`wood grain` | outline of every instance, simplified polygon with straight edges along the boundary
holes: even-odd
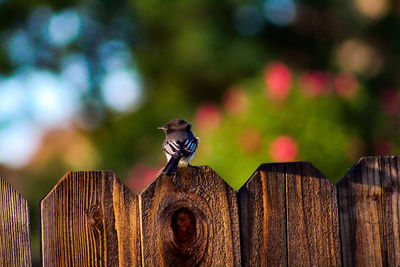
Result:
[[[210,167],[203,166],[201,167],[193,167],[179,168],[176,174],[171,177],[161,174],[156,178],[154,182],[139,195],[141,208],[142,244],[143,266],[240,266],[240,249],[239,226],[237,199],[237,193],[222,180]]]
[[[280,163],[264,164],[259,167],[250,179],[239,191],[240,216],[242,240],[242,253],[244,266],[285,266],[290,265],[299,266],[340,266],[340,251],[338,217],[338,210],[336,196],[336,188],[308,162],[300,162],[298,163]]]
[[[68,172],[41,202],[42,261],[44,266],[141,266],[139,216],[137,196],[120,181],[112,172],[104,171],[92,171],[88,172]]]
[[[0,176],[0,266],[32,266],[31,259],[30,233],[29,214],[28,204],[26,200]]]
[[[286,220],[285,171],[285,164],[262,164],[256,171],[245,185],[240,189],[238,193],[240,212],[242,259],[243,266],[287,266]]]
[[[366,157],[361,159],[346,175],[338,184],[341,240],[343,262],[343,266],[400,266],[399,215],[399,157]]]
[[[383,250],[383,264],[387,266],[400,266],[400,226],[399,222],[400,212],[400,186],[399,188],[400,180],[399,173],[400,161],[398,157],[380,157],[380,172],[382,192],[382,212],[380,218],[383,223]]]
[[[287,212],[287,232],[288,254],[288,265],[315,266],[340,266],[340,260],[339,219],[338,215],[337,194],[336,187],[328,180],[309,162],[286,163],[286,190]]]

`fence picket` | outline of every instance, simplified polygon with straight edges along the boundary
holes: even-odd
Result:
[[[400,190],[399,186],[400,180],[398,171],[400,166],[400,161],[398,157],[382,157],[380,160],[380,171],[382,191],[382,212],[380,217],[383,221],[383,234],[384,240],[383,247],[383,251],[385,251],[385,258],[384,265],[393,266],[400,266],[400,228],[399,219],[400,215],[399,211],[400,207]]]
[[[239,191],[239,195],[243,262],[245,266],[307,265],[330,266],[340,266],[340,251],[338,217],[338,212],[336,196],[336,189],[317,169],[307,162],[298,163],[282,163],[262,164],[248,181]]]
[[[340,266],[340,260],[339,220],[338,215],[337,194],[336,187],[328,180],[309,162],[286,163],[286,186],[287,216],[288,256],[288,264],[293,265],[300,264],[306,266]]]
[[[112,172],[100,171],[92,171],[90,172],[73,172],[67,173],[41,202],[42,261],[44,266],[140,266],[141,262],[138,202],[137,196],[117,179]]]
[[[346,175],[338,184],[339,210],[341,226],[341,234],[343,261],[343,265],[348,266],[363,266],[367,265],[384,266],[400,266],[399,215],[399,202],[400,198],[399,181],[399,175],[398,171],[400,162],[398,157],[366,157],[361,159]]]
[[[164,174],[160,174],[151,185],[140,194],[143,254],[144,266],[240,266],[240,254],[239,225],[237,199],[237,193],[222,180],[211,168],[204,166],[202,167],[179,168],[175,176],[169,177]]]
[[[239,191],[239,200],[241,231],[242,262],[244,266],[287,266],[286,210],[285,187],[285,164],[262,164],[256,171],[249,180]]]
[[[0,266],[14,266],[18,267],[31,266],[30,226],[29,221],[29,210],[27,201],[0,176]]]

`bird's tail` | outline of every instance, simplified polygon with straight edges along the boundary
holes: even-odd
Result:
[[[177,158],[171,157],[164,169],[163,172],[164,173],[170,176],[171,175],[172,175],[177,171],[177,167],[179,162],[181,158],[182,157],[175,157]]]

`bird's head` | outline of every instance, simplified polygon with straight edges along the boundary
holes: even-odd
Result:
[[[157,128],[162,130],[167,134],[173,132],[177,130],[181,130],[186,128],[191,129],[191,123],[184,121],[186,120],[180,119],[176,119],[172,120],[163,126]]]

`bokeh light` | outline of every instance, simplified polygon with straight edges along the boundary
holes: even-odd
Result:
[[[57,128],[72,128],[76,126],[86,130],[95,130],[103,120],[105,107],[109,108],[114,112],[130,112],[139,108],[144,96],[140,74],[137,70],[131,49],[117,32],[127,33],[125,25],[113,26],[109,29],[115,32],[111,35],[100,31],[102,24],[95,17],[97,12],[88,12],[86,5],[54,10],[51,6],[43,5],[36,5],[31,11],[25,24],[20,24],[18,28],[11,29],[3,34],[4,38],[3,46],[10,64],[15,67],[13,72],[4,77],[0,76],[0,123],[5,131],[22,120],[35,126],[35,130],[29,126],[23,135],[16,135],[14,139],[21,138],[29,140],[40,140],[42,135]],[[26,165],[33,152],[28,148],[20,151],[21,161],[18,165],[16,156],[11,164],[21,166]],[[8,161],[0,159],[3,164],[8,164]],[[37,147],[33,141],[32,148]],[[72,166],[71,160],[67,165]]]
[[[66,137],[71,142],[70,145],[66,145],[63,150],[62,158],[66,165],[71,169],[81,170],[84,169],[93,169],[97,168],[99,161],[99,157],[98,153],[96,149],[90,140],[86,137],[80,134],[76,133],[68,133]]]
[[[223,100],[225,108],[229,113],[235,114],[239,114],[243,113],[246,109],[248,105],[248,98],[244,89],[242,88],[233,88],[226,90],[223,96]]]
[[[68,81],[77,89],[82,93],[87,92],[91,85],[89,67],[88,61],[84,55],[80,54],[72,54],[63,58],[61,64],[61,77],[64,81]]]
[[[207,131],[211,131],[217,129],[221,122],[221,116],[220,112],[218,108],[215,104],[208,103],[201,106],[197,109],[195,116],[195,120],[196,128],[200,131],[206,133]]]
[[[103,79],[101,85],[102,95],[105,102],[109,107],[115,110],[120,112],[133,110],[134,108],[138,108],[141,99],[142,93],[142,89],[138,74],[136,72],[124,69],[117,69],[106,74]]]
[[[58,124],[64,123],[72,118],[77,113],[80,107],[79,95],[73,86],[62,79],[57,75],[49,71],[41,70],[34,71],[29,71],[26,73],[21,73],[21,79],[25,80],[25,86],[29,89],[30,99],[29,97],[31,112],[35,121],[45,126],[54,126]]]
[[[50,18],[48,29],[48,34],[49,40],[48,40],[51,44],[55,46],[60,47],[67,45],[73,41],[79,36],[81,28],[81,18],[78,12],[74,10],[65,10],[55,14]]]
[[[26,31],[21,29],[13,33],[9,38],[6,44],[7,48],[7,53],[12,63],[16,65],[16,66],[21,65],[29,66],[33,65],[36,60],[35,52],[33,51],[36,49],[30,35]]]
[[[341,69],[345,72],[350,72],[370,76],[375,75],[381,70],[382,64],[382,59],[378,52],[371,46],[365,42],[357,39],[351,39],[346,41],[339,45],[336,51],[336,57],[337,63]]]
[[[0,162],[6,164],[11,167],[16,168],[21,167],[30,161],[33,156],[37,150],[40,144],[42,135],[42,131],[37,127],[33,123],[26,120],[20,120],[20,121],[9,124],[7,124],[5,128],[0,126]]]
[[[378,19],[383,17],[387,14],[390,9],[390,0],[354,0],[355,5],[358,11],[362,14],[369,18],[374,19]]]
[[[338,74],[334,79],[334,86],[336,91],[338,95],[342,96],[343,98],[350,99],[354,98],[358,92],[359,88],[358,80],[357,79],[354,75],[348,74]]]
[[[292,161],[296,159],[298,151],[298,147],[297,143],[293,137],[287,136],[283,135],[285,136],[280,136],[271,142],[269,151],[271,158],[275,161],[281,162]]]
[[[17,118],[22,116],[24,112],[25,107],[26,107],[24,91],[25,91],[21,82],[15,79],[0,78],[0,124],[4,120],[10,120],[10,118]]]
[[[332,88],[332,78],[330,73],[319,71],[315,71],[313,72],[307,72],[301,75],[300,80],[300,87],[302,91],[305,95],[311,96],[315,96],[327,94],[327,93],[331,92]]]
[[[266,0],[264,3],[264,12],[266,19],[272,23],[273,24],[279,26],[286,26],[293,22],[295,20],[296,16],[296,7],[295,3],[291,0]]]
[[[126,43],[120,40],[112,40],[104,42],[100,45],[98,51],[100,59],[101,69],[106,72],[115,71],[115,70],[130,67],[129,65],[132,64],[133,57]]]
[[[284,64],[280,63],[271,63],[266,68],[264,76],[265,76],[266,90],[267,97],[273,100],[281,100],[285,99],[288,95],[292,84],[292,79],[290,71]]]

